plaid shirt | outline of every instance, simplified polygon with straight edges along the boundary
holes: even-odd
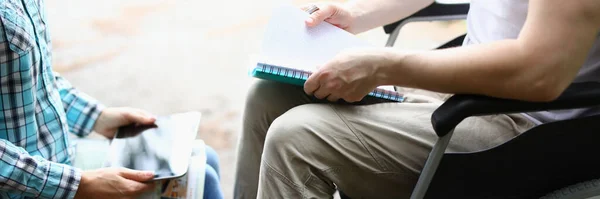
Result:
[[[86,95],[77,91],[65,80],[52,71],[51,47],[50,38],[47,27],[43,0],[0,0],[0,143],[0,198],[73,198],[78,187],[81,176],[81,171],[71,166],[70,156],[72,151],[68,141],[68,131],[82,137],[91,132],[96,119],[103,108]]]

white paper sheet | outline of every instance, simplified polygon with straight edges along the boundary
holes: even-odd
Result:
[[[329,61],[342,51],[346,49],[366,47],[370,47],[371,45],[352,34],[331,24],[324,22],[314,27],[310,27],[306,26],[305,21],[310,15],[297,7],[286,5],[274,10],[266,31],[262,46],[262,52],[258,61],[262,63],[310,71],[314,71],[317,67],[322,65]],[[390,85],[382,87],[387,90],[394,90]]]
[[[309,27],[304,24],[309,15],[301,9],[291,6],[283,6],[275,10],[271,18],[263,41],[262,52],[260,61],[264,61],[270,64],[293,68],[308,70],[313,70],[318,66],[324,64],[344,49],[358,47],[367,47],[370,45],[349,33],[328,23],[322,23],[315,27]]]

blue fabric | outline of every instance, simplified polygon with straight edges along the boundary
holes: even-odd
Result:
[[[217,152],[212,148],[207,145],[205,147],[205,151],[207,159],[207,164],[211,166],[216,171],[217,175],[221,176],[220,175],[219,168],[219,158]]]
[[[207,159],[207,163],[205,171],[204,195],[203,198],[206,199],[223,199],[224,197],[220,187],[219,163],[218,156],[215,150],[208,146],[205,146],[206,155]]]
[[[204,194],[203,198],[206,199],[221,199],[223,198],[223,194],[220,188],[219,176],[213,167],[207,164],[206,168],[204,190]]]

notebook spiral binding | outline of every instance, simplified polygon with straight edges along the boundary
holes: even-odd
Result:
[[[295,79],[302,80],[306,81],[312,72],[310,72],[297,69],[291,69],[279,66],[269,64],[261,63],[257,63],[257,67],[255,69],[256,72],[261,72]],[[383,89],[378,88],[368,94],[370,96],[399,102],[403,102],[405,99],[403,95],[394,91],[391,91]]]

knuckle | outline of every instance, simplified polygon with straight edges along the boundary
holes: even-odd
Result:
[[[314,96],[319,99],[322,99],[323,97],[320,93],[316,93]]]
[[[108,172],[112,173],[111,174],[119,176],[124,176],[125,174],[125,172],[121,170],[113,170]]]
[[[307,81],[304,86],[304,92],[308,94],[312,94],[310,93],[314,92],[316,86],[313,81]]]
[[[311,91],[310,88],[309,89],[306,85],[304,88],[304,92],[307,94],[310,94]]]
[[[319,98],[317,99],[322,99],[326,97],[327,95],[327,94],[323,92],[324,93],[319,93],[315,94],[315,97]]]
[[[118,175],[123,176],[121,175],[126,175],[128,172],[128,170],[124,168],[118,168],[113,171],[116,172]]]
[[[332,82],[327,83],[326,88],[330,90],[336,90],[340,88],[340,84],[337,82],[334,81]]]
[[[322,10],[324,12],[330,13],[334,13],[334,12],[337,8],[337,6],[333,4],[324,4],[319,7],[321,11]]]

